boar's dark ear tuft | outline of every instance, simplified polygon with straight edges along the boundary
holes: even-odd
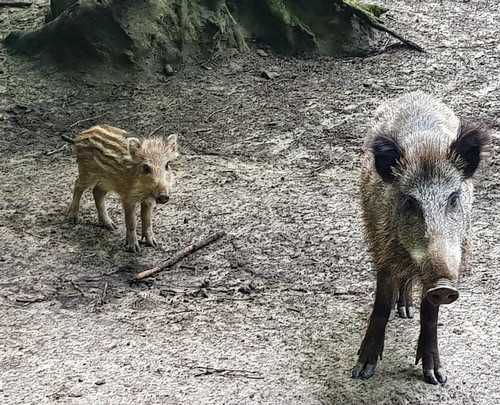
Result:
[[[460,158],[460,167],[466,178],[471,177],[476,170],[482,158],[484,149],[490,142],[490,137],[487,131],[482,126],[474,126],[467,124],[462,124],[460,128],[458,138],[452,143],[451,148],[452,154]]]
[[[384,181],[390,182],[394,180],[393,168],[399,159],[401,159],[403,155],[403,151],[400,145],[393,139],[387,136],[379,136],[374,139],[372,149],[375,160],[375,167],[378,173]]]

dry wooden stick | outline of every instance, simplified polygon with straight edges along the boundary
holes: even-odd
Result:
[[[172,266],[194,252],[212,243],[227,235],[225,231],[220,231],[211,235],[205,239],[197,243],[190,245],[179,251],[173,256],[169,259],[164,262],[160,265],[145,271],[138,273],[132,278],[132,282],[138,281],[157,273],[166,269]]]
[[[0,4],[0,8],[8,7],[17,8],[26,8],[31,6],[33,4],[30,2],[5,2],[1,1]]]
[[[79,120],[70,125],[69,128],[73,128],[73,127],[82,123],[85,122],[99,118],[103,117],[104,116],[108,114],[106,113],[105,113],[95,116],[84,119]]]

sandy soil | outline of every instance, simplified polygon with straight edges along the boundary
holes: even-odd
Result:
[[[53,69],[37,69],[0,51],[0,244],[0,403],[13,404],[500,404],[500,333],[499,216],[497,205],[500,195],[498,166],[500,39],[500,6],[491,0],[383,1],[391,8],[389,25],[428,50],[423,54],[395,47],[380,55],[362,59],[298,59],[255,55],[225,55],[187,67],[172,78],[147,76],[98,78],[81,73],[65,74]],[[349,377],[373,302],[374,278],[363,239],[357,195],[361,142],[375,108],[386,98],[419,88],[442,98],[464,119],[484,122],[492,131],[494,144],[490,158],[477,177],[477,197],[474,218],[477,243],[472,272],[463,276],[460,300],[441,309],[439,333],[441,356],[450,381],[435,387],[424,383],[420,367],[414,365],[419,320],[394,319],[388,326],[384,357],[371,381],[354,380]],[[143,248],[139,255],[124,252],[122,212],[117,198],[110,199],[111,216],[122,227],[115,233],[99,228],[90,193],[82,201],[83,222],[71,227],[66,217],[76,170],[73,152],[60,135],[72,136],[95,123],[108,123],[143,134],[179,134],[184,156],[175,164],[177,180],[170,203],[157,209],[154,226],[163,249]],[[185,259],[175,267],[135,286],[127,282],[136,272],[156,265],[183,247],[222,229],[229,236]],[[0,8],[0,34],[41,26],[49,1],[36,0],[30,9]],[[281,75],[273,81],[259,77],[262,70],[274,70]]]

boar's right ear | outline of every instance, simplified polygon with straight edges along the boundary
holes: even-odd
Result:
[[[393,168],[397,163],[397,162],[403,155],[403,151],[399,144],[393,139],[387,136],[380,135],[373,140],[372,150],[374,157],[376,170],[383,180],[387,182],[390,182],[394,180]]]
[[[127,139],[129,147],[129,151],[131,155],[135,154],[141,147],[141,142],[138,138],[132,137],[127,138]]]
[[[483,156],[483,152],[485,148],[490,142],[490,137],[487,131],[482,126],[474,126],[466,124],[462,124],[460,128],[458,138],[452,143],[451,148],[452,154],[459,157],[459,166],[466,178],[471,177],[476,170]]]

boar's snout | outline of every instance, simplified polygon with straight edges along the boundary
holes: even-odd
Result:
[[[436,284],[434,287],[430,288],[426,291],[426,297],[432,304],[436,305],[445,304],[449,304],[457,300],[459,296],[459,291],[449,280],[441,279]]]
[[[159,194],[155,199],[156,202],[160,204],[164,204],[168,202],[169,200],[169,195],[165,194]]]

